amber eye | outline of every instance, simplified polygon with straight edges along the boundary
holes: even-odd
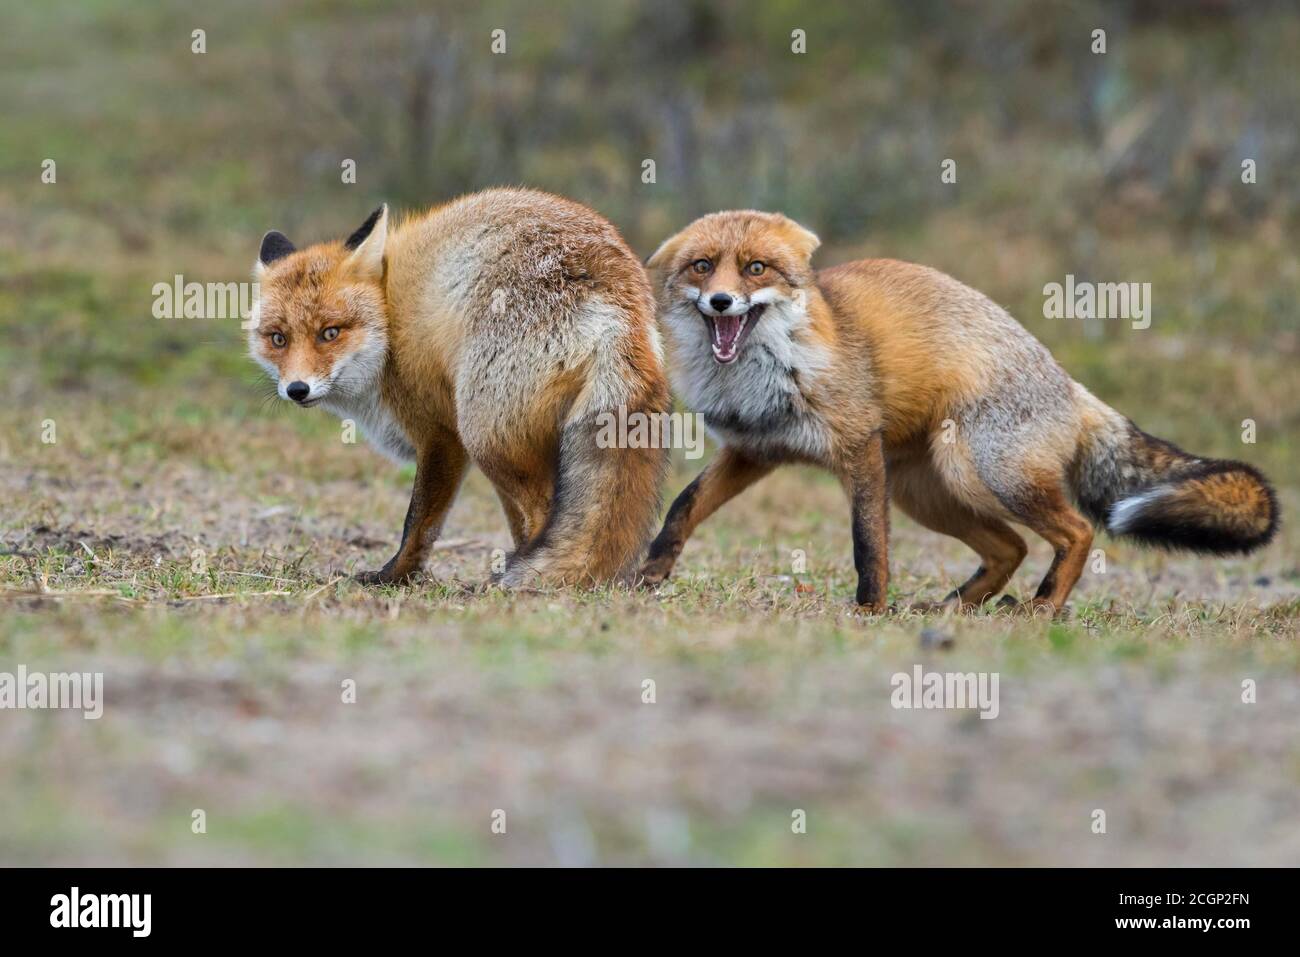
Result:
[[[712,263],[707,259],[702,259],[695,260],[692,264],[692,268],[695,273],[700,274],[706,274],[712,270]]]
[[[338,337],[340,331],[339,327],[328,327],[321,332],[321,338],[325,341],[331,341]]]
[[[756,276],[761,275],[765,270],[765,264],[758,260],[751,262],[746,266],[746,272],[751,275]]]
[[[271,341],[276,348],[283,348],[286,344],[287,341],[285,336],[279,332],[271,333]]]

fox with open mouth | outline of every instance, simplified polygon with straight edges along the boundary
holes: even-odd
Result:
[[[1086,563],[1096,525],[1146,544],[1216,554],[1246,553],[1268,544],[1278,526],[1278,506],[1270,483],[1249,464],[1193,456],[1141,430],[1069,377],[1040,342],[992,300],[935,269],[888,259],[857,261],[815,272],[810,260],[820,241],[812,232],[782,215],[746,210],[706,215],[663,243],[649,259],[675,389],[723,444],[715,458],[674,502],[641,570],[644,583],[655,584],[669,575],[688,537],[713,511],[784,462],[819,464],[836,474],[850,497],[857,602],[873,613],[886,610],[889,499],[924,527],[958,538],[980,555],[977,572],[941,602],[913,607],[975,608],[1002,592],[1028,551],[1010,522],[1026,526],[1054,546],[1054,559],[1035,595],[1017,608],[1061,612]]]

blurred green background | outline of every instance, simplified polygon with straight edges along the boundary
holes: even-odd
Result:
[[[245,279],[262,231],[277,226],[300,242],[346,234],[381,199],[411,209],[492,184],[526,184],[576,197],[612,218],[641,256],[696,214],[737,205],[783,210],[822,235],[821,265],[869,254],[915,259],[943,268],[1009,307],[1085,383],[1153,431],[1209,452],[1241,454],[1240,420],[1258,421],[1260,464],[1291,470],[1297,414],[1296,225],[1300,215],[1300,20],[1295,5],[1223,0],[1092,3],[787,2],[316,2],[210,4],[91,2],[8,5],[0,45],[4,114],[0,134],[0,319],[4,335],[0,381],[8,407],[82,405],[92,397],[158,414],[160,389],[169,415],[253,415],[259,399],[234,321],[153,319],[151,289],[156,281]],[[1153,283],[1153,327],[1042,318],[1043,286],[1069,273],[1080,279]],[[1241,159],[1256,160],[1257,183],[1241,183]],[[40,182],[43,159],[57,160],[57,183]],[[357,161],[356,185],[341,183],[342,160]],[[941,162],[956,160],[957,184],[940,182]],[[506,30],[507,53],[491,53],[492,30]],[[192,30],[205,29],[207,53],[191,53]],[[1106,54],[1092,53],[1092,30],[1106,30]],[[806,31],[807,53],[790,52],[794,29]],[[642,160],[656,160],[656,183],[642,183]]]

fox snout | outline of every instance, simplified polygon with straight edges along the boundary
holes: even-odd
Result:
[[[312,376],[305,379],[297,378],[280,378],[278,385],[278,392],[281,398],[292,401],[300,406],[309,407],[313,405],[328,393],[328,384]]]
[[[740,315],[749,310],[749,303],[743,294],[724,291],[717,291],[707,294],[699,294],[695,300],[698,309],[707,316]]]

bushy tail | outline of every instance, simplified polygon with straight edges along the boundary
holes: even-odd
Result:
[[[1242,462],[1194,457],[1172,444],[1148,434],[1111,409],[1105,423],[1085,439],[1076,464],[1074,478],[1076,497],[1082,510],[1114,536],[1124,536],[1149,545],[1212,554],[1247,553],[1268,544],[1274,536],[1280,520],[1274,489],[1258,469]]]
[[[587,386],[575,401],[561,429],[554,490],[548,517],[541,533],[512,557],[500,580],[509,587],[532,583],[563,584],[591,584],[619,579],[630,580],[657,521],[669,458],[668,442],[643,440],[647,430],[632,435],[617,424],[647,422],[670,410],[671,402],[667,381],[648,333],[621,341],[609,336],[597,336]],[[617,327],[652,329],[653,310],[648,294],[639,311],[631,308]]]
[[[553,584],[590,584],[628,578],[633,572],[657,520],[668,459],[667,448],[602,448],[596,439],[602,426],[591,418],[567,423],[561,436],[557,483],[549,518],[540,535],[514,556],[502,579],[506,585],[519,585],[533,582]]]

